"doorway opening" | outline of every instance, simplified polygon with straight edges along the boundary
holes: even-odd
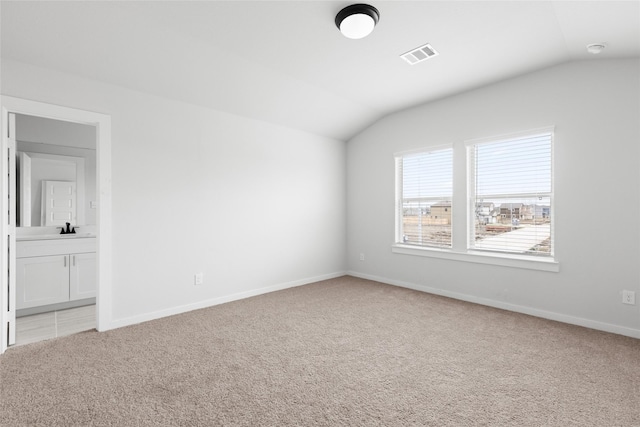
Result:
[[[16,258],[14,275],[16,279],[16,346],[64,336],[96,328],[95,312],[97,281],[95,242],[97,238],[97,183],[96,130],[94,126],[15,113],[16,225]]]
[[[16,323],[30,315],[46,314],[53,319],[54,337],[85,329],[110,330],[111,238],[111,123],[108,115],[15,98],[2,96],[2,159],[0,166],[3,191],[9,196],[2,199],[0,231],[2,238],[0,313],[2,323],[0,353],[16,343]],[[62,324],[64,318],[67,324],[66,329]]]

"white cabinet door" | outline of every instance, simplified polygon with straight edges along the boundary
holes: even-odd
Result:
[[[23,258],[16,259],[16,308],[21,309],[56,303],[64,302],[69,300],[69,255],[56,255],[50,256]]]
[[[81,253],[79,254],[71,254],[69,293],[69,300],[75,300],[96,297],[97,281],[97,272],[96,253]]]

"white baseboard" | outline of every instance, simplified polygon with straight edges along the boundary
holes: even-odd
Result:
[[[285,289],[304,285],[316,282],[336,278],[348,274],[343,271],[293,281],[242,292],[174,307],[121,319],[111,321],[108,327],[101,329],[104,331],[137,324],[191,311],[251,297]]]
[[[558,313],[548,311],[474,296],[430,287],[383,277],[361,273],[353,271],[348,271],[347,274],[352,276],[379,282],[387,284],[451,298],[515,312],[521,313],[533,316],[588,328],[617,334],[635,338],[640,338],[640,329],[636,329]]]

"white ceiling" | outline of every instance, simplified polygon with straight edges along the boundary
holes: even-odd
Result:
[[[528,72],[572,60],[640,57],[640,1],[370,1],[381,13],[380,23],[368,38],[353,41],[340,35],[334,23],[335,14],[350,1],[180,1],[38,2],[2,0],[1,7],[1,57],[64,71],[138,90],[339,139],[346,140],[381,117],[398,110]],[[399,55],[429,42],[441,55],[410,67]],[[585,45],[604,41],[608,46],[598,57],[587,53]]]

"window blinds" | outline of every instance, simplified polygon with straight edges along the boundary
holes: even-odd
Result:
[[[470,214],[470,226],[469,245],[470,249],[548,256],[552,255],[551,223],[552,213],[552,132],[545,132],[499,141],[470,144],[467,148],[469,170]]]
[[[450,147],[445,149],[408,154],[397,158],[398,181],[401,183],[398,203],[400,222],[400,229],[397,240],[401,243],[422,246],[451,247],[452,183],[452,161],[453,151]]]

